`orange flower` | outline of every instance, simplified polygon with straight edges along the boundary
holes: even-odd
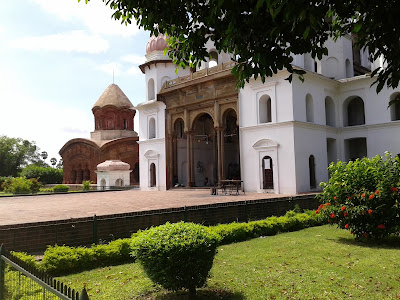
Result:
[[[351,198],[352,197],[348,196],[347,199],[350,200]]]
[[[336,200],[337,198],[335,195],[333,199]]]
[[[319,210],[316,210],[315,213],[318,214],[319,212]]]
[[[353,231],[351,229],[350,233],[353,234]]]
[[[343,206],[341,207],[341,211],[343,211],[347,208],[344,206]]]
[[[372,194],[369,196],[369,200],[372,200],[374,198],[374,194]]]
[[[395,187],[391,187],[390,190],[394,192],[398,192],[398,188]]]
[[[344,217],[347,217],[348,216],[347,212],[344,212]]]
[[[373,211],[372,209],[371,209],[370,210],[369,208],[368,213],[370,216]]]
[[[331,213],[330,216],[331,218],[335,218],[335,214],[333,213]]]
[[[365,193],[364,193],[360,196],[365,197]]]
[[[327,206],[328,206],[332,205],[329,203],[324,204]]]
[[[346,224],[345,226],[346,230],[349,226],[349,224]]]
[[[379,227],[377,228],[381,229],[385,229],[386,228],[385,225],[381,224],[377,226]]]
[[[379,190],[377,190],[376,189],[375,194],[379,194]]]

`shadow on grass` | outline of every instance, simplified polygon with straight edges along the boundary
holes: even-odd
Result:
[[[139,298],[143,300],[145,299],[164,300],[194,300],[192,299],[201,300],[244,300],[246,299],[242,293],[238,292],[233,292],[221,289],[198,289],[197,292],[196,298],[191,298],[188,291],[164,292],[153,297],[151,296],[149,297]]]
[[[381,240],[370,240],[362,239],[358,240],[353,237],[346,238],[340,237],[341,238],[332,239],[330,240],[340,243],[348,245],[352,245],[362,247],[374,248],[387,249],[400,249],[400,236],[391,236],[385,238]]]

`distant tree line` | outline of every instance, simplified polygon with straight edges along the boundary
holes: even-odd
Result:
[[[35,142],[22,139],[23,138],[13,138],[2,135],[0,138],[0,177],[15,177],[22,176],[28,178],[36,178],[41,184],[54,183],[62,183],[63,172],[62,169],[63,165],[62,158],[58,162],[56,158],[51,158],[50,162],[53,167],[46,163],[48,155],[46,151],[40,152],[40,149],[36,146]]]

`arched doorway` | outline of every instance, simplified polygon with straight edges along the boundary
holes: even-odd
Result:
[[[101,179],[100,185],[102,190],[103,188],[103,191],[106,187],[106,181],[103,177],[103,179]]]
[[[193,156],[191,167],[191,185],[196,186],[204,186],[206,181],[208,185],[218,182],[217,159],[217,151],[216,132],[214,128],[214,122],[212,118],[209,114],[205,113],[198,116],[195,120],[193,124],[192,148]]]
[[[263,189],[274,189],[273,172],[273,162],[271,157],[269,156],[265,156],[262,158],[263,184]]]
[[[316,187],[316,181],[315,164],[315,159],[313,155],[310,155],[309,158],[309,177],[310,189],[315,189]]]
[[[150,168],[150,187],[156,187],[156,167],[154,163],[151,163]]]
[[[120,178],[115,181],[115,186],[122,187],[123,185],[123,180]]]

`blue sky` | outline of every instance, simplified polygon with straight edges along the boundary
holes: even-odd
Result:
[[[59,159],[58,150],[69,140],[76,137],[90,137],[90,132],[94,130],[94,121],[91,108],[109,84],[113,82],[113,69],[115,76],[114,82],[121,88],[135,106],[145,100],[144,76],[137,66],[144,62],[145,49],[150,33],[138,29],[134,23],[129,26],[122,25],[111,18],[112,11],[99,0],[93,0],[86,4],[83,0],[79,3],[75,0],[22,0],[7,2],[0,11],[0,134],[35,141],[39,148],[48,152],[49,156]],[[135,128],[137,132],[137,119]]]

